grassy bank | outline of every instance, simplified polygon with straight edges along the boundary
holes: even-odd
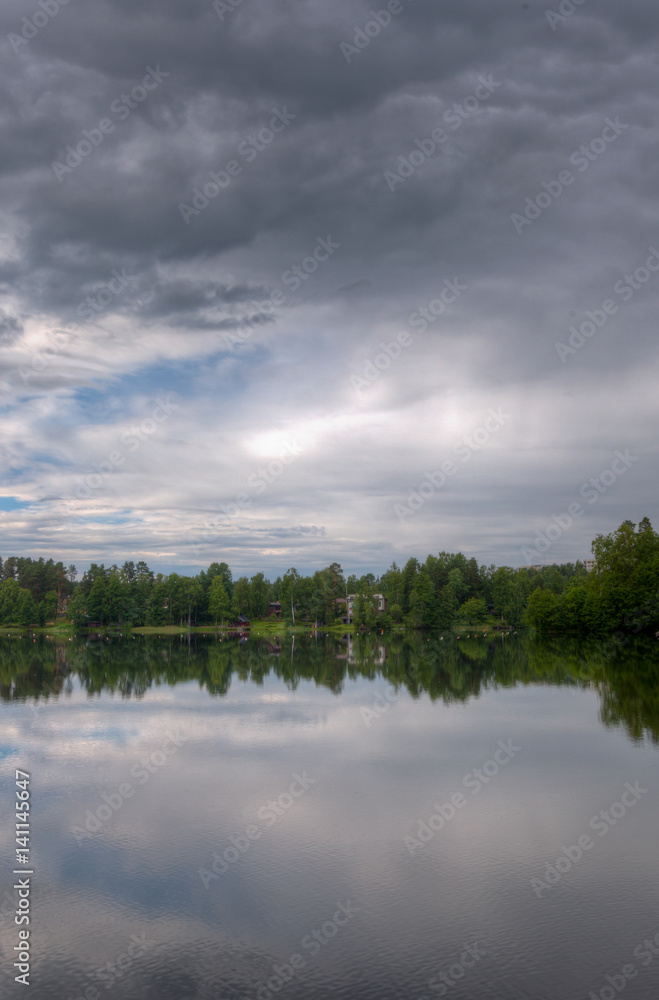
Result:
[[[28,629],[11,626],[0,627],[0,636],[13,637],[35,637],[41,635],[57,637],[69,637],[80,634],[95,634],[165,636],[195,634],[205,636],[235,634],[240,631],[254,638],[287,635],[298,635],[327,634],[339,636],[358,633],[359,629],[352,625],[337,624],[315,627],[309,624],[298,624],[294,626],[272,619],[251,621],[249,629],[241,630],[234,626],[207,625],[199,626],[144,626],[131,628],[114,625],[77,631],[69,621],[43,626],[32,626]],[[431,630],[455,634],[456,636],[467,635],[496,634],[510,629],[506,626],[492,622],[478,626],[472,624],[458,623],[452,627]],[[367,630],[369,635],[400,633],[410,630],[408,626],[398,625],[386,630],[375,628]]]

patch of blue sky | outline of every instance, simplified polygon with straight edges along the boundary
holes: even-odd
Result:
[[[124,377],[123,382],[126,395],[133,397],[137,395],[154,398],[159,395],[170,393],[175,394],[183,399],[194,395],[199,375],[200,359],[176,359],[168,363],[163,363],[142,369]]]
[[[72,425],[78,424],[82,418],[88,426],[105,425],[112,420],[120,410],[116,400],[120,392],[120,385],[113,385],[111,391],[100,393],[98,388],[78,388],[73,395],[76,405],[69,414],[66,422]]]
[[[0,498],[0,510],[7,511],[11,511],[29,506],[30,502],[18,500],[18,499],[12,496],[4,496]]]
[[[79,388],[74,395],[77,413],[70,422],[76,422],[83,418],[88,425],[100,425],[134,419],[139,416],[134,400],[143,398],[156,400],[159,395],[173,393],[182,398],[193,395],[199,372],[199,360],[189,361],[177,359],[169,363],[148,366],[132,373],[125,374],[119,379],[113,379],[104,392],[99,392],[98,388]]]
[[[130,515],[122,516],[108,516],[96,515],[94,516],[81,516],[71,520],[73,524],[97,523],[106,524],[122,524],[141,520]]]
[[[121,745],[126,745],[127,741],[127,734],[126,730],[116,727],[99,727],[89,730],[79,731],[79,735],[85,739],[89,738],[111,742]]]

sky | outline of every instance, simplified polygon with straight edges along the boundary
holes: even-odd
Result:
[[[480,563],[516,566],[587,559],[594,536],[647,516],[657,527],[656,361],[659,251],[657,153],[659,12],[644,0],[546,3],[505,0],[394,0],[376,3],[321,0],[38,0],[4,0],[0,46],[0,555],[43,555],[78,566],[145,559],[154,570],[195,572],[213,561],[227,561],[235,574],[308,572],[338,560],[347,572],[382,572],[392,563],[445,550],[463,552]]]

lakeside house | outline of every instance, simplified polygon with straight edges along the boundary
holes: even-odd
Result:
[[[363,658],[363,653],[358,656],[355,650],[355,645],[353,635],[342,636],[340,641],[345,648],[345,652],[335,654],[335,659],[341,661],[345,661],[352,665],[357,663],[359,658]],[[373,666],[383,666],[387,657],[387,651],[385,646],[381,644],[377,644],[372,651],[369,661]]]
[[[354,602],[357,596],[356,594],[351,594],[344,598],[336,598],[337,607],[341,605],[345,606],[344,612],[341,616],[341,622],[344,624],[352,624],[353,616],[353,610]],[[375,610],[377,614],[381,614],[386,610],[387,604],[387,600],[383,594],[378,593],[373,595],[373,600],[377,602]]]

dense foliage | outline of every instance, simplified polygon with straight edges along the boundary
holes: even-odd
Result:
[[[3,582],[0,586],[0,623],[5,624],[13,623],[25,627],[35,624],[42,625],[54,619],[63,602],[74,590],[76,574],[76,568],[72,564],[67,570],[61,562],[55,563],[51,560],[10,557],[4,560],[0,559],[0,576]]]
[[[327,626],[339,623],[346,607],[336,600],[354,593],[353,622],[356,626],[388,628],[397,623],[416,628],[449,628],[459,622],[476,626],[493,619],[514,626],[527,624],[541,631],[574,631],[602,633],[619,630],[638,631],[659,627],[659,538],[646,518],[637,526],[627,521],[610,536],[598,536],[592,544],[597,569],[589,574],[582,563],[545,566],[541,569],[482,566],[458,552],[429,555],[423,563],[411,557],[402,568],[395,563],[382,575],[346,576],[338,562],[305,577],[292,568],[272,582],[261,572],[234,580],[228,564],[215,562],[195,576],[154,574],[144,562],[127,561],[120,567],[93,563],[77,583],[75,566],[13,557],[0,561],[0,624],[33,625],[53,621],[58,613],[69,618],[76,627],[113,625],[126,626],[208,625],[234,622],[241,613],[254,620],[266,617],[272,602],[280,602],[283,621],[290,624],[313,623]],[[386,612],[378,613],[376,594],[383,594],[387,601]]]
[[[608,633],[617,632],[625,634],[659,629],[659,537],[646,517],[638,526],[627,520],[613,533],[606,536],[598,535],[593,543],[592,550],[597,566],[585,579],[571,581],[563,591],[555,592],[546,588],[538,588],[530,596],[525,613],[525,622],[541,631]]]

